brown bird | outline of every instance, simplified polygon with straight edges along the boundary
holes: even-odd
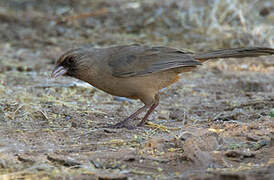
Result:
[[[134,113],[122,121],[109,127],[116,128],[132,128],[128,124],[129,121],[135,118],[141,113],[148,109],[144,117],[138,125],[143,126],[149,116],[159,104],[159,91],[164,88],[178,81],[180,73],[192,71],[204,62],[210,59],[223,58],[233,58],[254,57],[274,54],[274,49],[261,47],[239,48],[219,50],[202,53],[195,53],[168,47],[158,46],[153,47],[134,44],[132,45],[117,46],[105,48],[81,48],[73,49],[65,53],[58,59],[57,64],[52,73],[53,78],[63,75],[67,75],[81,80],[87,82],[93,86],[113,95],[125,97],[132,99],[140,99],[145,105]]]

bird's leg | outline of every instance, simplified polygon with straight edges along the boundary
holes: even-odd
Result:
[[[155,100],[151,107],[150,108],[145,115],[142,120],[138,125],[139,126],[144,126],[145,123],[149,116],[155,109],[159,104],[160,97],[159,94],[156,94],[155,96]]]
[[[146,105],[144,106],[139,109],[134,113],[128,117],[124,119],[124,120],[117,123],[117,124],[106,126],[109,128],[124,128],[124,127],[129,129],[133,129],[133,127],[129,125],[128,126],[128,121],[129,121],[135,118],[141,113],[147,109],[150,106]]]

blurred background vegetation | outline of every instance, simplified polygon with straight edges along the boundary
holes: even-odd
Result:
[[[195,50],[201,50],[232,47],[247,46],[274,46],[274,4],[272,0],[190,0],[113,0],[109,1],[105,0],[38,0],[0,0],[0,18],[1,22],[0,35],[1,40],[8,41],[14,45],[28,47],[36,47],[48,45],[71,46],[78,44],[90,43],[97,46],[103,46],[117,44],[139,43],[152,44],[161,44],[173,46],[181,48],[189,48]]]

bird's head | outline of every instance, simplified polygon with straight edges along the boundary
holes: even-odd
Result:
[[[80,48],[79,49],[75,49],[71,50],[60,56],[58,60],[57,59],[57,64],[55,68],[54,68],[52,72],[51,77],[54,78],[64,75],[75,77],[76,77],[79,71],[79,70],[83,70],[84,65],[83,61],[88,54],[86,51]]]

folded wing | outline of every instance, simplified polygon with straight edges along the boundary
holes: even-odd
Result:
[[[181,51],[177,49],[165,47],[153,47],[134,45],[130,45],[128,46],[123,46],[117,47],[116,52],[114,50],[111,57],[108,62],[108,64],[112,70],[113,76],[118,77],[126,77],[143,76],[152,73],[163,71],[170,69],[182,67],[194,67],[202,64],[200,61],[193,58],[193,54],[191,52],[187,52]]]

